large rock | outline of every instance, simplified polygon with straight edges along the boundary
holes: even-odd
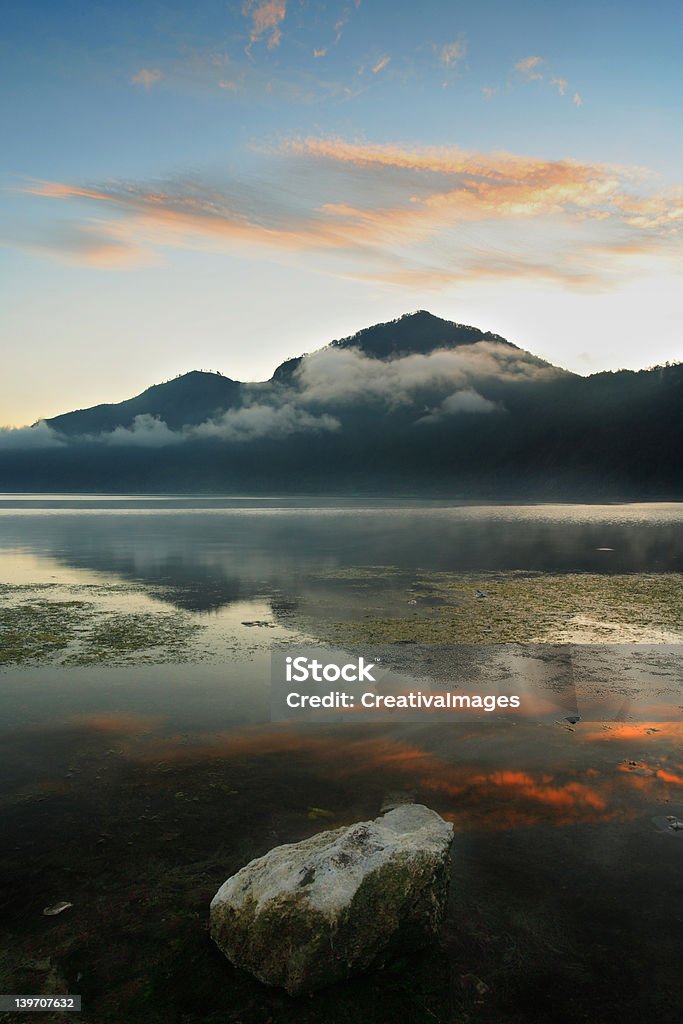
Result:
[[[284,987],[291,995],[311,991],[386,961],[393,954],[418,948],[434,938],[441,921],[447,896],[453,826],[423,805],[409,804],[397,807],[377,819],[321,833],[299,843],[281,846],[248,864],[221,886],[210,904],[211,936],[228,958],[266,984]]]

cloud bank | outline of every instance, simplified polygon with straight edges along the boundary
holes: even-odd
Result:
[[[221,416],[207,420],[199,425],[188,425],[178,430],[173,430],[160,418],[147,414],[136,416],[131,427],[118,427],[111,431],[75,438],[76,442],[99,443],[112,446],[155,448],[195,441],[214,440],[241,444],[263,439],[280,440],[301,433],[318,433],[338,430],[341,425],[339,421],[330,415],[314,415],[288,402],[283,404],[253,404],[234,410],[228,410]]]
[[[63,446],[66,442],[63,438],[43,421],[40,421],[32,427],[0,427],[0,451],[5,452],[53,448]]]
[[[438,350],[426,355],[413,354],[387,361],[372,359],[356,348],[325,348],[305,358],[295,374],[298,387],[298,400],[308,406],[331,406],[379,401],[389,408],[411,405],[425,392],[442,391],[446,396],[452,392],[475,392],[481,385],[493,380],[506,382],[548,380],[555,378],[559,371],[521,350],[500,343],[485,341],[452,350]],[[467,401],[458,408],[458,403],[452,403],[444,408],[444,412],[474,411],[474,405],[466,409]]]

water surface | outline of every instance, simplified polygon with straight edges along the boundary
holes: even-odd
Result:
[[[609,595],[615,620],[607,638],[674,642],[683,559],[683,509],[678,505],[578,506],[456,506],[442,502],[31,496],[0,498],[0,608],[81,602],[66,646],[44,644],[43,655],[0,667],[3,848],[1,861],[5,991],[82,991],[85,1022],[365,1021],[556,1021],[679,1020],[683,836],[666,823],[683,812],[683,774],[680,671],[668,664],[636,684],[597,673],[586,683],[606,717],[570,724],[559,715],[453,726],[442,723],[331,725],[269,722],[268,686],[272,643],[362,642],[374,629],[406,659],[405,630],[443,630],[444,624],[466,622],[483,644],[496,643],[496,608],[513,615],[516,594],[547,603],[548,579],[562,599],[555,638],[595,636],[596,611],[566,606],[569,593]],[[442,945],[423,957],[296,1004],[233,970],[212,947],[206,932],[208,901],[226,876],[274,845],[377,814],[387,794],[397,791],[430,805],[456,824],[452,899]],[[163,617],[167,630],[156,645],[127,648],[90,629],[89,621],[138,625]],[[74,903],[63,915],[46,919],[41,909],[62,899]],[[200,627],[174,648],[163,637],[188,625]]]

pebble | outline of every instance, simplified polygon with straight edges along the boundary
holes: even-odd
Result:
[[[74,905],[70,902],[62,901],[44,908],[42,912],[44,916],[55,916],[60,914]]]

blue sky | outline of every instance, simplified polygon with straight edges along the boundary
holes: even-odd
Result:
[[[4,7],[2,139],[2,294],[7,340],[0,394],[0,421],[17,424],[96,402],[119,400],[179,371],[209,366],[241,379],[263,379],[281,359],[417,307],[495,331],[543,356],[583,373],[621,366],[638,367],[681,357],[681,227],[683,223],[680,43],[683,15],[678,3],[411,3],[372,0],[324,3],[280,1],[82,4],[25,0]]]

